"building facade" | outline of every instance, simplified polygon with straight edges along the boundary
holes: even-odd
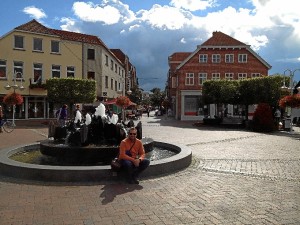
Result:
[[[54,117],[54,113],[59,106],[47,101],[47,91],[42,87],[46,80],[54,77],[59,78],[96,79],[96,95],[107,99],[116,98],[120,89],[124,86],[123,83],[128,72],[127,65],[120,61],[109,48],[105,45],[101,39],[96,36],[47,28],[35,20],[33,20],[15,28],[0,38],[0,104],[3,104],[3,98],[6,94],[14,91],[21,94],[24,99],[24,103],[16,108],[15,119],[37,119],[50,118]],[[6,114],[8,118],[12,118],[12,110],[10,106],[5,106]],[[6,90],[10,87],[15,85],[16,89]]]
[[[213,32],[213,36],[206,41],[201,45],[197,46],[197,49],[193,52],[176,52],[169,56],[168,61],[169,67],[167,84],[167,95],[171,102],[171,108],[176,118],[180,120],[203,120],[204,117],[212,117],[219,112],[215,105],[203,105],[202,100],[202,85],[207,80],[213,80],[226,79],[231,80],[244,79],[264,76],[268,76],[268,72],[271,67],[268,63],[252,50],[249,46],[221,32]],[[233,114],[241,109],[231,105],[228,110]]]

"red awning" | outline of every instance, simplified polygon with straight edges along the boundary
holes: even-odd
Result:
[[[116,100],[118,99],[114,98],[116,99],[109,100],[103,103],[106,105],[112,105],[112,104],[116,105]],[[137,104],[131,101],[129,101],[129,105],[127,106],[136,106]]]
[[[103,103],[106,105],[109,105],[116,104],[116,99],[111,99],[113,100],[109,100]]]

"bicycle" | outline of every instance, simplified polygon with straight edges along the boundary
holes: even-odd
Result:
[[[16,125],[11,121],[7,120],[8,119],[4,119],[2,120],[2,124],[1,126],[5,132],[10,133],[14,130]]]

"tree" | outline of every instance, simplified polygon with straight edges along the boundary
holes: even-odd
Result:
[[[95,101],[96,97],[96,81],[92,80],[85,79],[63,78],[53,78],[46,81],[47,95],[49,102],[51,102],[71,105],[77,103],[91,103]]]
[[[129,96],[130,100],[138,105],[142,104],[141,103],[142,96],[142,92],[140,88],[136,85],[134,85],[131,89],[132,93]]]
[[[161,108],[161,106],[164,100],[166,95],[165,96],[165,92],[161,92],[160,88],[152,88],[154,89],[150,90],[153,94],[150,96],[150,100],[152,105],[153,106]]]

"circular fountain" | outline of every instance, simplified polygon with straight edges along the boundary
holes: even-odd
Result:
[[[67,138],[59,140],[55,137],[54,140],[45,140],[38,144],[33,144],[2,149],[0,152],[0,171],[2,175],[15,178],[52,182],[98,182],[109,179],[114,179],[119,176],[111,170],[109,163],[118,153],[118,145],[110,142],[110,138],[105,134],[111,132],[104,129],[99,132],[99,127],[95,126],[92,133],[91,140],[93,140],[93,136],[97,136],[100,143],[90,143],[85,140],[78,143],[73,142],[69,140],[78,140],[78,138],[72,138],[72,134],[76,136],[79,132],[68,133]],[[180,146],[167,143],[154,141],[150,138],[142,138],[142,134],[141,121],[137,126],[137,132],[144,145],[146,153],[151,151],[155,148],[163,149],[175,153],[170,157],[164,158],[151,161],[150,165],[140,176],[145,177],[161,175],[174,172],[185,168],[190,165],[192,158],[191,150],[185,146]],[[44,155],[48,157],[53,157],[65,164],[61,165],[43,165],[30,163],[26,163],[14,160],[13,156],[23,153],[30,153],[38,150]],[[125,137],[120,136],[113,134],[117,141]],[[100,127],[104,128],[106,126],[100,122]],[[103,165],[98,165],[100,160]],[[83,162],[84,165],[77,165]]]

